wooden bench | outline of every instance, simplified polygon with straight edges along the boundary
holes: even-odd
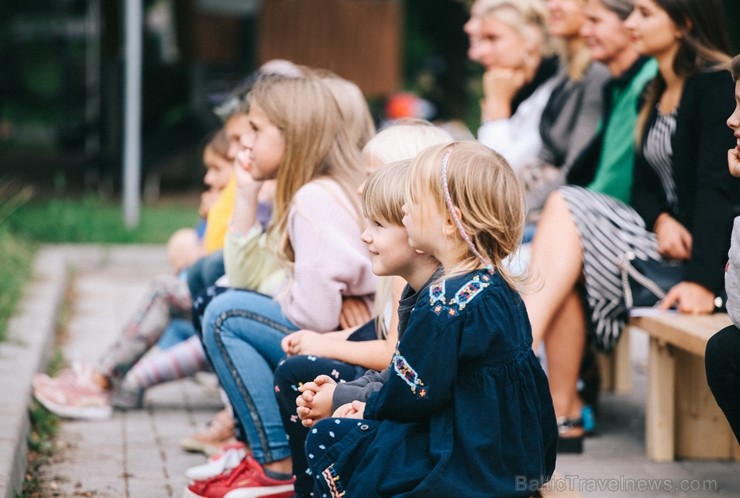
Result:
[[[639,330],[649,335],[648,380],[645,427],[646,435],[646,454],[653,462],[671,461],[677,458],[702,459],[731,459],[740,460],[740,448],[723,414],[717,405],[707,383],[704,362],[706,344],[711,336],[731,323],[727,314],[702,315],[679,315],[673,313],[631,318],[629,324],[633,330]]]
[[[628,325],[623,331],[613,351],[608,354],[598,351],[596,353],[600,376],[600,390],[607,392],[612,392],[618,394],[623,394],[629,392],[632,387],[632,368],[630,350],[630,328]]]

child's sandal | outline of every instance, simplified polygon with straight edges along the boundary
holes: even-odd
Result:
[[[558,445],[557,449],[558,453],[562,453],[579,454],[583,452],[583,441],[584,437],[582,432],[576,436],[568,436],[567,434],[574,429],[583,429],[583,419],[581,418],[570,419],[565,417],[560,417],[557,421],[559,437],[558,438]]]

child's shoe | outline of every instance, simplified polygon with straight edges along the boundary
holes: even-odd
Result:
[[[141,388],[128,388],[118,384],[111,392],[111,403],[114,408],[121,410],[131,410],[143,408],[146,390]]]
[[[183,438],[180,442],[181,447],[187,451],[196,452],[202,452],[209,456],[217,455],[222,452],[227,445],[235,442],[234,420],[230,412],[226,408],[216,414],[205,431]]]
[[[251,456],[247,455],[241,461],[238,466],[228,472],[203,481],[196,481],[190,484],[184,491],[183,498],[247,498],[259,496],[265,498],[292,498],[294,491],[294,479],[281,480],[268,477],[260,465]]]
[[[91,420],[98,420],[110,418],[112,411],[109,392],[94,381],[94,370],[91,366],[80,363],[74,363],[70,369],[63,370],[57,378],[51,378],[42,374],[35,376],[33,381],[34,397],[49,411],[63,418]]]
[[[207,463],[197,466],[189,468],[186,472],[186,477],[195,481],[203,481],[222,474],[227,473],[239,465],[246,455],[247,451],[243,443],[239,442],[227,446],[224,452],[209,458]]]

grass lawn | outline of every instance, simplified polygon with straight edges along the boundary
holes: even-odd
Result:
[[[113,203],[89,196],[82,199],[56,198],[41,200],[25,200],[19,203],[16,197],[0,196],[0,280],[2,287],[0,294],[0,341],[5,338],[8,321],[21,296],[24,283],[29,277],[35,249],[42,243],[165,243],[175,229],[195,226],[198,220],[196,206],[191,202],[174,200],[161,202],[155,206],[143,206],[141,212],[141,224],[136,228],[130,230],[123,226],[121,203]],[[14,209],[1,209],[12,204]]]

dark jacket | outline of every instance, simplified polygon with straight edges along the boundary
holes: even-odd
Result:
[[[734,84],[728,71],[703,70],[686,80],[676,116],[676,128],[672,141],[673,173],[678,201],[678,213],[670,207],[658,176],[639,150],[636,159],[632,192],[632,205],[645,221],[648,230],[653,230],[656,219],[663,212],[669,213],[689,230],[693,239],[692,255],[687,267],[687,281],[697,282],[719,295],[723,288],[724,270],[728,252],[733,219],[740,205],[740,180],[728,174],[727,151],[735,146],[734,134],[726,125],[726,120],[734,108]],[[654,107],[647,122],[646,130],[655,123],[658,109]]]

